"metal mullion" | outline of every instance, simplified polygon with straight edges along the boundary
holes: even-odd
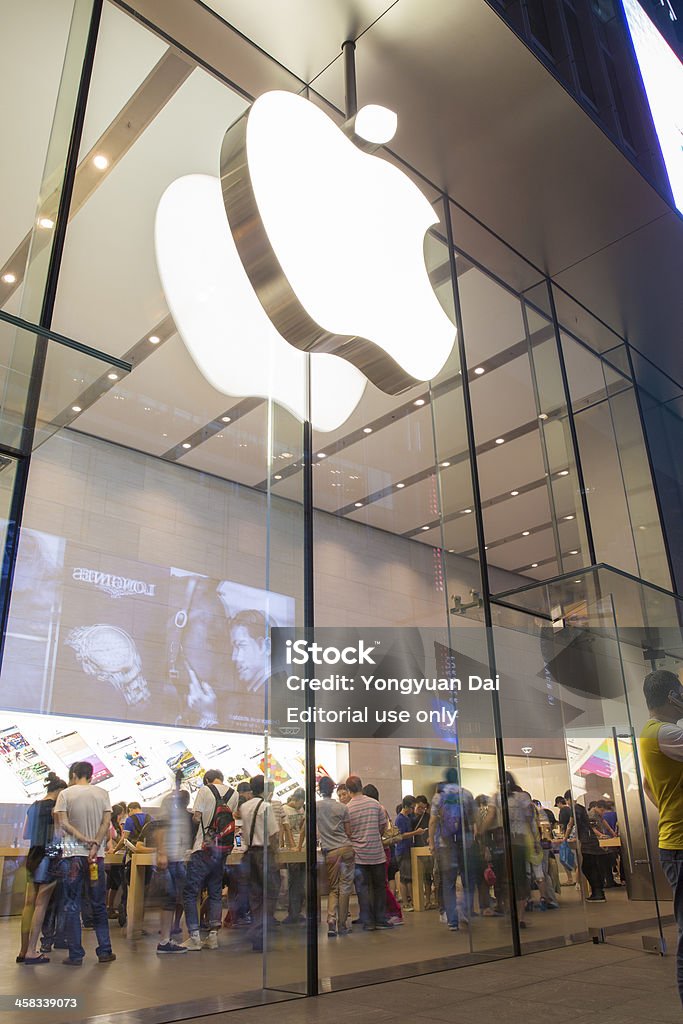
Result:
[[[484,529],[479,480],[476,462],[476,444],[468,377],[462,313],[458,287],[453,234],[449,197],[444,193],[443,203],[457,332],[457,340],[462,378],[462,389],[467,440],[470,453],[470,470],[477,535],[477,541],[487,642],[487,650],[491,672],[496,675],[496,655],[492,632],[491,598],[484,538]],[[501,713],[498,693],[494,691],[491,695],[495,734],[496,759],[501,797],[501,811],[505,840],[506,869],[509,881],[509,892],[514,892],[514,876],[512,860],[510,818],[505,780],[505,762]],[[513,951],[516,956],[522,956],[518,913],[515,898],[510,898],[509,903],[512,932]]]

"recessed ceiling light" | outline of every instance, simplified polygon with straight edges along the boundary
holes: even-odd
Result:
[[[217,439],[224,439],[224,435],[222,434],[218,434],[216,435]]]
[[[526,530],[524,531],[522,531],[522,536],[528,536],[530,535],[530,531]]]
[[[109,159],[105,155],[101,154],[97,154],[93,159],[93,165],[99,170],[106,170],[109,165]]]
[[[569,471],[567,470],[563,470],[558,472],[558,476],[564,477],[565,476],[569,475]]]
[[[471,508],[466,508],[462,510],[463,515],[464,514],[469,514],[473,511],[472,510]]]
[[[397,489],[401,489],[405,487],[405,484],[401,482],[400,482],[396,484]]]
[[[17,279],[15,274],[8,272],[2,276],[2,281],[7,284],[14,284]]]
[[[482,367],[476,367],[473,372],[477,375],[481,375],[485,373],[485,369]]]
[[[495,443],[498,445],[505,443],[505,439],[503,438],[497,438],[496,440],[495,438]]]
[[[354,504],[356,508],[359,508],[363,506],[363,502],[359,501],[357,502],[354,503]]]
[[[430,529],[431,528],[427,525],[425,525],[420,528],[424,531],[426,531]]]
[[[637,530],[644,531],[648,528],[644,525],[640,525]]]
[[[538,417],[539,420],[544,421],[548,419],[548,414],[544,413],[540,413]]]
[[[220,418],[222,423],[227,423],[231,422],[231,417],[227,416],[223,416]]]
[[[538,567],[538,563],[532,563],[531,566],[532,568],[536,568]]]
[[[275,474],[274,477],[275,480],[280,480],[282,479],[282,475],[280,474]]]
[[[518,496],[519,492],[518,490],[514,490],[510,492],[511,497],[512,496]]]
[[[574,582],[575,584],[579,584],[583,581],[580,579],[575,579]]]
[[[293,457],[291,452],[283,452],[282,454],[282,458],[286,458],[285,459]]]
[[[144,411],[151,411],[151,407],[144,407]]]
[[[317,458],[322,459],[326,457],[326,453],[322,452],[318,452],[320,453],[317,453]]]
[[[418,407],[420,407],[424,405],[425,404],[425,400],[421,398],[415,400],[413,404]]]
[[[114,381],[115,381],[119,379],[119,375],[113,372],[112,372],[107,375],[107,376],[109,380]]]
[[[48,230],[54,227],[54,222],[51,218],[45,217],[41,217],[38,221],[38,225],[40,228]]]
[[[71,407],[73,412],[75,413],[79,413],[82,411],[82,407],[78,406],[79,405],[75,405]]]
[[[161,339],[157,336],[155,335],[151,335],[153,336],[149,336],[148,340],[151,344],[155,345],[159,343]]]
[[[448,549],[448,553],[454,553],[454,549]]]
[[[371,433],[373,428],[368,426],[362,429],[365,434],[367,434]]]
[[[486,544],[484,548],[485,551],[488,550],[488,546]]]
[[[563,518],[567,521],[570,521],[574,519],[575,518],[573,514],[569,514],[571,515],[567,515]]]
[[[440,463],[441,467],[446,468],[447,468],[451,465],[450,461],[444,461]]]
[[[191,448],[191,444],[187,442],[186,442],[182,444],[182,448],[187,450]]]
[[[569,553],[571,555],[578,555],[579,553],[579,551],[575,549],[574,550],[570,550]]]

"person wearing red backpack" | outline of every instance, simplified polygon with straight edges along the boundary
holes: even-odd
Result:
[[[217,769],[210,769],[205,772],[203,788],[198,792],[193,808],[193,821],[197,826],[197,833],[188,863],[183,898],[186,922],[189,934],[184,946],[188,951],[218,948],[217,930],[221,924],[223,872],[226,858],[234,844],[235,821],[234,816],[239,800],[237,792],[225,784],[223,773]],[[207,937],[203,940],[200,935],[198,900],[204,888],[208,889],[209,928]]]

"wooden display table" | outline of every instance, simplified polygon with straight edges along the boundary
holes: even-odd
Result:
[[[424,888],[422,882],[422,874],[420,861],[432,856],[428,847],[412,847],[411,852],[412,876],[413,906],[416,912],[426,910],[424,902]]]

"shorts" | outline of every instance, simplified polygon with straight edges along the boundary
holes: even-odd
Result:
[[[169,862],[166,870],[158,873],[163,879],[165,885],[164,898],[162,909],[168,911],[174,911],[177,906],[183,905],[183,893],[186,877],[186,863],[183,861]]]
[[[403,854],[399,857],[399,871],[402,883],[408,883],[412,881],[412,859],[411,852],[409,851]]]

